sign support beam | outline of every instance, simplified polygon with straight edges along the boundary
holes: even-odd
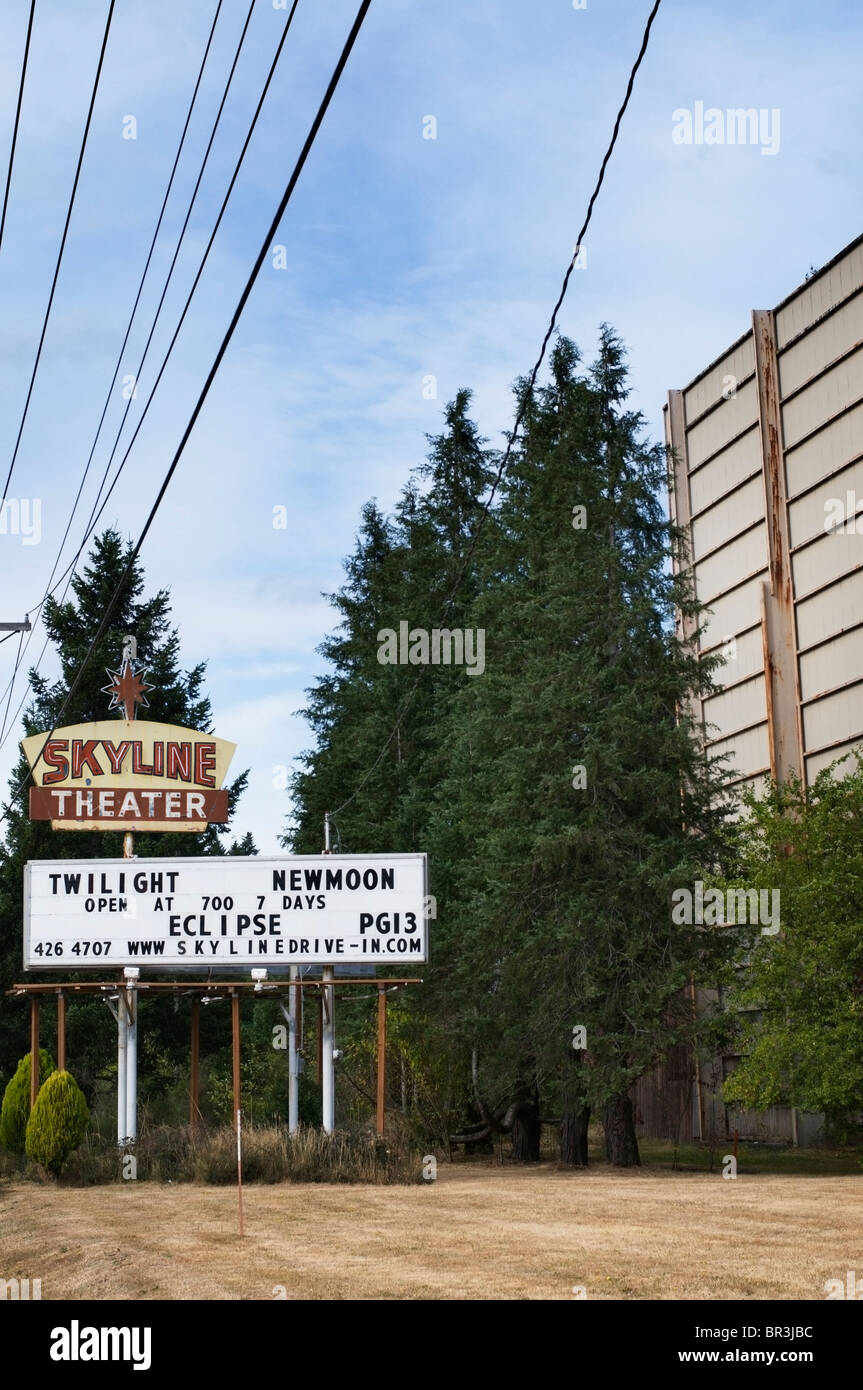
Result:
[[[191,1013],[190,1069],[190,1092],[189,1101],[190,1107],[189,1118],[190,1128],[194,1131],[197,1127],[200,1119],[199,1098],[200,1091],[199,1074],[200,1040],[200,1001],[197,997],[192,1000]]]
[[[290,1134],[296,1133],[299,1126],[299,1064],[298,1041],[298,1021],[300,990],[292,987],[289,992],[288,1015],[288,1053],[289,1075],[288,1126]],[[298,966],[290,966],[290,978],[293,983],[298,977]]]
[[[386,1065],[387,1009],[386,987],[380,986],[378,992],[377,1070],[376,1123],[376,1130],[379,1137],[384,1137],[385,1113]]]
[[[322,1093],[322,1124],[324,1132],[328,1134],[332,1133],[335,1127],[334,1087],[335,993],[332,983],[334,976],[333,965],[323,965],[322,1011],[321,1048]]]
[[[240,1104],[240,1029],[239,993],[234,989],[231,994],[232,1044],[232,1071],[234,1128],[237,1129]]]
[[[57,996],[57,1068],[62,1071],[66,1069],[66,1022],[65,995],[61,988]]]
[[[35,1104],[39,1087],[39,1076],[40,1072],[39,1059],[39,1002],[37,996],[31,996],[30,1043],[31,1064],[30,1071],[30,1110]]]
[[[126,1040],[126,1098],[125,1140],[128,1145],[134,1145],[137,1140],[137,1055],[138,1033],[138,1011],[137,990],[134,983],[130,983],[125,990],[125,1003],[127,1019]]]

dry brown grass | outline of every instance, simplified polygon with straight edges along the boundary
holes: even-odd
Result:
[[[437,1183],[414,1187],[256,1186],[245,1190],[246,1236],[237,1236],[236,1193],[226,1188],[145,1184],[78,1189],[18,1183],[0,1186],[0,1276],[41,1277],[43,1299],[272,1299],[275,1286],[284,1286],[289,1299],[571,1299],[574,1285],[585,1286],[588,1299],[824,1299],[824,1280],[863,1270],[863,1178],[761,1176],[724,1180],[717,1174],[686,1174],[650,1169],[619,1173],[600,1166],[586,1172],[562,1172],[547,1164],[530,1170],[441,1164]]]

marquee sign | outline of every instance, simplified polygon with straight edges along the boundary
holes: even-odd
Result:
[[[160,970],[243,969],[317,963],[421,963],[427,959],[427,857],[420,853],[387,855],[227,856],[31,861],[25,868],[24,969],[42,969],[139,966]]]
[[[171,725],[140,720],[113,720],[83,724],[54,730],[47,742],[44,733],[21,740],[35,782],[30,791],[30,818],[50,820],[55,830],[202,831],[208,823],[228,820],[228,792],[221,788],[236,745],[200,732]]]

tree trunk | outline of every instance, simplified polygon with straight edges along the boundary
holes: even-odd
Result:
[[[624,1093],[612,1098],[604,1107],[603,1116],[607,1161],[614,1166],[625,1167],[641,1166],[633,1117],[633,1107],[631,1099],[628,1094]]]
[[[523,1163],[538,1162],[540,1158],[541,1124],[538,1107],[532,1102],[524,1102],[519,1106],[512,1128],[512,1156],[515,1161]]]
[[[563,1063],[561,1099],[562,1103],[562,1116],[560,1128],[560,1161],[568,1166],[583,1167],[588,1166],[588,1128],[592,1108],[586,1103],[583,1076],[583,1056],[580,1050],[568,1049],[566,1059]]]
[[[590,1106],[582,1105],[564,1111],[560,1129],[560,1161],[568,1166],[581,1167],[588,1167],[588,1128],[591,1111]]]

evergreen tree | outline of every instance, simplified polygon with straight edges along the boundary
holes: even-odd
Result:
[[[365,506],[355,552],[346,563],[347,583],[329,598],[341,620],[336,632],[318,648],[331,667],[310,692],[305,714],[315,736],[315,747],[305,754],[293,782],[295,821],[281,842],[296,852],[320,852],[324,816],[361,789],[335,820],[333,849],[357,852],[406,852],[424,849],[435,788],[445,766],[442,729],[450,703],[468,680],[463,667],[382,664],[379,634],[407,622],[408,630],[461,627],[467,605],[476,589],[476,564],[470,554],[495,460],[469,415],[471,393],[462,389],[446,407],[442,432],[429,438],[428,460],[413,472],[390,519],[372,501]],[[426,1076],[439,1075],[441,1058],[452,1052],[451,1039],[428,1018],[422,999],[411,990],[398,1038],[402,1064],[415,1067],[422,1055]],[[340,1037],[353,1067],[365,1057],[363,1008],[346,998],[340,1009]],[[425,1112],[448,1108],[437,1094]],[[411,1094],[426,1094],[421,1077]]]
[[[715,1019],[694,1020],[682,993],[690,979],[713,982],[727,965],[728,938],[671,924],[672,888],[692,881],[720,852],[719,770],[707,760],[685,710],[687,695],[709,689],[709,670],[676,640],[674,606],[697,612],[690,594],[668,566],[674,538],[660,507],[664,452],[643,442],[641,417],[628,410],[623,348],[610,329],[603,327],[598,359],[588,374],[579,374],[575,345],[561,338],[551,356],[551,382],[527,403],[526,429],[482,545],[483,583],[471,609],[471,625],[486,629],[487,673],[461,690],[443,739],[450,756],[428,845],[440,884],[441,912],[432,982],[434,1005],[479,1060],[477,1098],[485,1128],[511,1127],[517,1157],[537,1158],[543,1110],[562,1117],[562,1156],[584,1162],[589,1109],[602,1114],[609,1160],[622,1166],[639,1162],[629,1090],[677,1041],[707,1040]]]
[[[407,622],[409,629],[459,626],[476,578],[468,556],[490,478],[492,458],[468,413],[472,393],[464,389],[446,406],[444,431],[429,439],[429,460],[415,470],[398,503],[393,520],[385,517],[373,500],[364,507],[356,551],[346,563],[347,582],[338,593],[327,596],[340,617],[339,628],[317,649],[333,669],[318,680],[303,712],[316,736],[316,747],[302,757],[302,767],[293,780],[295,822],[282,841],[297,852],[317,852],[321,847],[324,812],[340,806],[369,774],[362,791],[340,817],[337,828],[345,847],[357,852],[406,851],[421,849],[438,769],[438,727],[448,702],[465,679],[463,669],[453,666],[424,667],[381,663],[379,634]]]

